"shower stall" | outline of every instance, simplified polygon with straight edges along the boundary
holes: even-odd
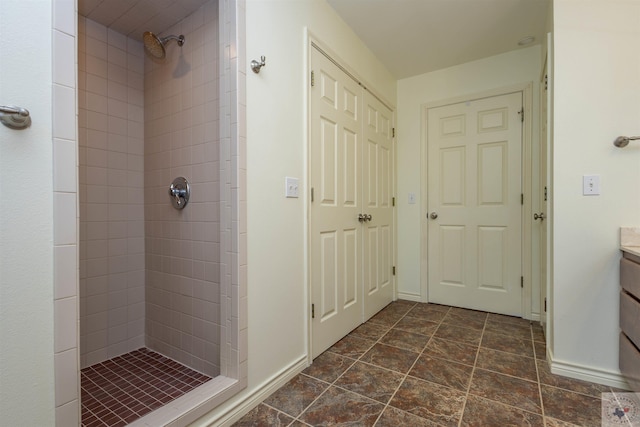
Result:
[[[119,18],[80,0],[78,22],[78,112],[80,239],[80,357],[83,426],[99,421],[107,425],[125,425],[221,374],[221,309],[221,261],[219,41],[218,0],[189,1],[190,11],[178,2],[161,2],[176,5],[169,14],[151,15],[140,19],[149,3],[141,0]],[[171,186],[176,178],[184,178],[184,191]],[[179,197],[186,195],[186,182],[191,195],[181,206]],[[179,17],[176,22],[168,22],[167,15]],[[146,23],[148,33],[139,30]]]

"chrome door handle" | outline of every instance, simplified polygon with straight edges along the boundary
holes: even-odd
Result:
[[[534,213],[534,220],[536,220],[540,219],[542,222],[546,217],[547,216],[543,213],[539,213],[541,214]]]
[[[436,212],[432,212],[429,214],[429,218],[434,220],[438,218],[438,214]]]
[[[365,214],[364,217],[365,217],[365,221],[371,221],[372,219],[372,215],[368,214]]]
[[[361,213],[359,214],[358,215],[358,221],[362,223],[362,222],[366,221],[366,215],[365,215]]]

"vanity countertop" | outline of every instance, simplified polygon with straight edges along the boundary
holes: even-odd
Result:
[[[620,249],[625,252],[629,253],[636,256],[640,256],[640,227],[620,227]]]

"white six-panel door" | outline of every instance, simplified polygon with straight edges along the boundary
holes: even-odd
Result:
[[[313,312],[312,327],[312,357],[317,356],[390,302],[393,297],[393,283],[391,279],[393,236],[393,216],[391,203],[393,183],[393,157],[391,127],[392,112],[367,92],[322,53],[312,47],[311,62],[314,78],[310,93],[310,129],[311,133],[310,154],[310,174],[313,199],[310,205],[310,275]],[[359,220],[360,214],[372,216],[370,220]]]
[[[392,268],[393,258],[392,254],[393,246],[392,236],[393,224],[392,198],[393,180],[393,153],[392,112],[378,100],[367,92],[363,90],[364,108],[364,118],[363,187],[363,208],[366,215],[371,215],[371,219],[364,222],[363,240],[364,260],[364,322],[392,301],[393,295]]]
[[[522,312],[521,263],[522,214],[521,207],[521,174],[522,126],[519,112],[522,106],[522,94],[519,92],[429,109],[427,114],[428,164],[428,236],[428,289],[430,302],[519,316]]]

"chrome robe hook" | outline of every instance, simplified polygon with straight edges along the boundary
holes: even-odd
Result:
[[[259,73],[261,68],[267,64],[265,62],[266,58],[265,56],[261,56],[261,61],[259,62],[256,60],[252,60],[250,64],[251,68],[255,74]]]

